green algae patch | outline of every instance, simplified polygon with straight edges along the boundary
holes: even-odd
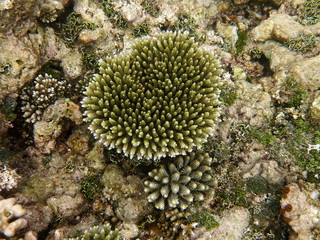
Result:
[[[210,230],[219,226],[219,224],[214,217],[209,211],[204,210],[204,211],[199,212],[194,214],[192,214],[188,217],[186,218],[188,219],[187,221],[191,223],[194,222],[198,223],[202,226],[203,226],[208,230]]]

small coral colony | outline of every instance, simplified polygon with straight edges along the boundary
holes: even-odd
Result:
[[[100,61],[99,73],[95,75],[87,84],[82,102],[85,118],[95,139],[99,140],[106,148],[113,149],[135,161],[154,162],[162,162],[159,166],[149,173],[150,179],[145,182],[145,191],[150,194],[147,201],[154,203],[156,208],[161,209],[168,207],[186,209],[192,201],[202,201],[215,183],[211,170],[212,159],[206,154],[198,150],[206,140],[213,132],[219,116],[219,92],[221,69],[219,63],[214,54],[198,46],[187,33],[167,32],[156,38],[145,37],[138,40],[129,52],[125,52],[113,58],[107,58]]]

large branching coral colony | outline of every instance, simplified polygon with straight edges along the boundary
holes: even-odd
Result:
[[[185,209],[190,202],[203,200],[204,194],[213,184],[213,178],[210,171],[211,159],[198,150],[196,154],[190,153],[195,149],[199,149],[206,140],[212,134],[219,117],[219,87],[221,83],[220,78],[222,71],[218,60],[211,52],[198,46],[188,33],[172,32],[164,32],[158,38],[148,37],[141,38],[133,45],[131,50],[114,57],[101,60],[99,71],[90,81],[84,93],[85,96],[81,103],[85,110],[85,120],[90,123],[89,128],[96,139],[109,149],[114,149],[133,160],[158,161],[162,158],[166,158],[160,167],[148,174],[152,179],[146,182],[146,192],[150,192],[149,201],[155,202],[157,208],[162,209],[167,206]],[[183,158],[177,155],[187,155]]]

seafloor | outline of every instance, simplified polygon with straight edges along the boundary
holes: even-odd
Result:
[[[0,0],[0,239],[192,239],[235,240],[270,239],[279,240],[294,239],[305,240],[320,239],[320,4],[319,0],[110,0]]]

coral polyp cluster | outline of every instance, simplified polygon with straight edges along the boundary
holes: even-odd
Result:
[[[29,85],[24,88],[20,97],[22,101],[22,105],[21,110],[23,112],[23,116],[26,120],[26,122],[30,123],[34,123],[40,120],[43,112],[49,105],[54,103],[59,97],[64,97],[66,93],[70,90],[70,85],[64,80],[58,80],[50,75],[47,74],[37,76],[32,85]]]
[[[111,227],[109,223],[106,224],[102,226],[96,226],[89,229],[85,231],[81,237],[75,238],[75,240],[116,240],[120,240],[122,239],[120,234],[119,232],[115,230],[111,230]]]
[[[179,156],[161,165],[150,172],[149,171],[150,180],[145,182],[145,192],[149,193],[148,200],[150,202],[154,202],[156,208],[163,210],[167,207],[185,209],[194,201],[203,201],[206,195],[211,192],[210,188],[216,185],[216,181],[212,174],[211,168],[212,160],[207,153],[196,151],[198,152],[193,152],[185,156]]]
[[[180,33],[166,32],[157,38],[145,37],[138,40],[132,47],[132,51],[100,61],[100,73],[95,75],[86,89],[82,105],[85,109],[85,120],[90,122],[90,129],[96,139],[103,143],[109,149],[114,149],[131,158],[157,160],[165,156],[171,157],[189,152],[194,148],[199,148],[212,133],[219,116],[219,86],[221,71],[219,63],[213,54],[200,48],[187,33]]]

